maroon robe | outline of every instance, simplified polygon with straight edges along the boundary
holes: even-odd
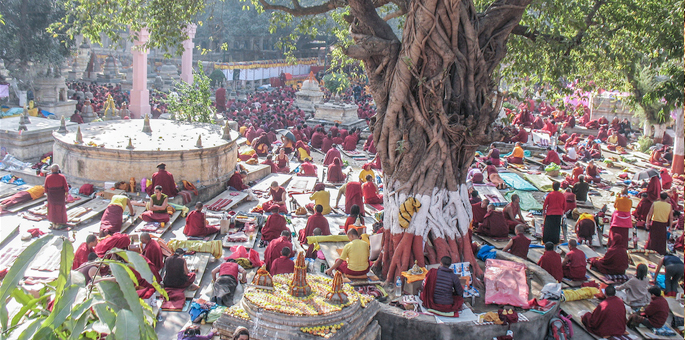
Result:
[[[268,272],[272,275],[292,273],[294,272],[294,261],[289,258],[285,256],[281,256],[273,261],[270,267],[272,269]]]
[[[332,164],[328,165],[327,180],[332,183],[337,183],[344,182],[346,178],[342,171],[342,164],[339,158],[335,158]]]
[[[549,251],[545,251],[543,255],[536,264],[546,271],[559,282],[562,282],[563,278],[563,272],[561,264],[562,263],[561,256],[557,253],[553,250]]]
[[[159,272],[164,266],[164,257],[161,248],[159,244],[156,240],[152,239],[145,245],[141,255],[150,261],[152,265],[150,269],[155,276],[159,276]],[[157,279],[161,282],[160,278]]]
[[[293,249],[292,244],[289,239],[284,236],[280,236],[280,237],[270,242],[266,249],[264,253],[264,262],[268,271],[272,270],[271,269],[271,265],[273,261],[281,256],[281,252],[283,248],[287,246],[292,250]]]
[[[216,107],[218,112],[224,112],[226,108],[226,92],[225,88],[219,88],[215,93]]]
[[[503,213],[498,211],[493,210],[489,212],[484,216],[483,221],[479,226],[476,232],[495,238],[504,238],[508,236],[509,230],[505,221]]]
[[[518,134],[510,140],[513,142],[527,143],[528,139],[528,132],[522,127],[518,132]]]
[[[279,237],[282,231],[288,230],[285,217],[277,213],[272,213],[267,219],[264,226],[261,231],[262,235],[262,240],[267,241],[271,241]]]
[[[305,229],[300,230],[299,236],[299,240],[301,244],[307,244],[306,236],[312,236],[314,229],[319,228],[321,231],[321,235],[331,235],[328,221],[325,216],[318,212],[316,212],[308,218],[307,223]]]
[[[205,226],[205,214],[200,211],[194,210],[187,215],[186,220],[186,224],[184,228],[183,233],[187,236],[198,237],[202,237],[218,232],[219,228],[212,226]]]
[[[362,184],[362,190],[364,201],[368,204],[383,204],[383,195],[376,192],[376,188],[373,182],[371,180],[370,182],[366,182]]]
[[[301,171],[297,175],[303,176],[316,177],[318,176],[316,166],[312,164],[309,162],[305,162],[300,165],[300,167]]]
[[[661,192],[661,183],[659,177],[660,176],[655,176],[651,178],[647,188],[646,191],[648,195],[648,199],[653,202],[658,200]]]
[[[271,173],[278,173],[279,171],[279,169],[277,165],[271,160],[268,159],[261,163],[262,164],[269,165],[271,168]]]
[[[330,150],[333,143],[333,140],[329,138],[326,136],[323,140],[322,142],[321,149],[322,152],[326,153]]]
[[[272,199],[262,204],[263,211],[271,211],[275,207],[279,207],[279,212],[284,213],[288,212],[286,204],[285,203],[279,204],[274,201],[281,201],[285,202],[287,198],[285,195],[285,189],[281,186],[275,191],[271,188],[269,188]]]
[[[510,215],[504,211],[503,214],[504,218],[509,230],[509,232],[514,233],[515,233],[515,227],[520,224],[526,224],[521,221],[515,218],[519,215],[520,209],[520,205],[512,202],[507,205],[511,206],[512,214],[514,215],[514,219],[512,219]]]
[[[69,189],[65,176],[58,173],[52,173],[46,177],[44,187],[47,194],[47,206],[48,214],[47,216],[49,221],[56,224],[63,224],[67,223],[66,196]]]
[[[94,251],[93,248],[88,247],[88,246],[84,241],[77,249],[74,255],[73,265],[72,266],[72,270],[76,270],[78,268],[84,263],[88,262],[88,255],[92,252]]]
[[[451,305],[438,304],[433,301],[434,294],[437,281],[437,276],[438,269],[434,268],[429,270],[423,283],[423,289],[420,295],[424,307],[446,313],[454,312],[455,317],[459,316],[458,312],[463,304],[463,297],[458,295],[453,295],[453,304]]]
[[[630,261],[625,247],[623,247],[622,237],[619,233],[614,236],[614,242],[607,250],[603,258],[594,258],[590,260],[590,264],[598,271],[605,274],[616,275],[621,275],[625,274],[625,271],[629,266]]]
[[[162,186],[162,193],[163,193],[170,197],[175,197],[178,193],[174,179],[173,175],[165,170],[160,169],[152,175],[152,185],[147,187],[146,190],[147,194],[151,196],[154,192],[154,188],[158,185]]]
[[[518,234],[512,238],[513,242],[512,246],[509,251],[510,253],[519,257],[523,259],[527,259],[527,255],[531,241],[527,237],[522,234]]]
[[[346,136],[343,143],[343,150],[348,151],[353,151],[356,149],[357,139],[355,134],[354,134]]]
[[[361,182],[348,182],[346,186],[345,197],[345,213],[350,215],[350,210],[352,206],[356,204],[360,207],[361,214],[364,215],[364,207],[363,200]]]
[[[30,201],[33,199],[28,191],[21,191],[16,193],[10,197],[1,201],[0,204],[1,204],[6,208],[12,207],[12,206],[26,202]]]
[[[632,213],[632,214],[638,221],[645,222],[649,211],[651,207],[652,203],[647,197],[642,197],[636,208]]]
[[[243,181],[242,177],[239,172],[235,172],[227,182],[227,186],[233,187],[235,189],[239,191],[241,191],[249,188],[248,186],[243,183]]]
[[[123,215],[124,209],[120,206],[116,204],[110,204],[105,210],[101,219],[100,228],[100,236],[111,235],[115,233],[120,232],[123,222]]]
[[[486,207],[482,207],[480,202],[472,204],[473,220],[472,224],[474,228],[478,228],[478,227],[483,221],[487,212],[487,205]]]
[[[340,152],[337,148],[331,148],[326,154],[326,155],[322,165],[327,166],[333,162],[335,158],[339,158],[342,159]]]
[[[116,233],[103,239],[94,247],[94,251],[99,257],[103,257],[106,252],[114,248],[127,249],[131,242],[129,236],[129,235],[118,233]]]
[[[585,254],[580,250],[576,248],[569,251],[565,256],[568,260],[566,264],[562,267],[563,276],[572,280],[582,281],[586,280],[587,263]]]
[[[557,152],[553,150],[548,150],[546,157],[542,162],[543,164],[547,165],[553,163],[558,164],[556,165],[561,165],[561,162],[559,156]]]
[[[582,323],[590,333],[592,333],[601,337],[620,336],[624,334],[626,329],[626,313],[624,304],[620,297],[612,296],[607,298],[598,305],[593,312],[589,312],[582,316]]]

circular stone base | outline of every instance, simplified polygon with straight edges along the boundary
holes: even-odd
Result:
[[[132,177],[139,181],[142,177],[150,178],[159,163],[166,163],[166,169],[174,175],[176,181],[186,180],[196,185],[213,185],[227,180],[233,174],[237,159],[238,148],[235,141],[238,137],[237,131],[231,131],[229,140],[222,139],[222,127],[214,124],[192,123],[164,120],[150,120],[152,133],[142,133],[144,119],[100,122],[79,125],[83,138],[83,143],[76,144],[76,126],[69,127],[66,134],[54,133],[54,161],[59,164],[69,180],[78,183],[86,183],[99,184],[106,181],[127,181]],[[195,147],[199,135],[203,147]],[[130,138],[133,149],[128,148]]]

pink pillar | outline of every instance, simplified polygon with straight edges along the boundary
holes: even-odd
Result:
[[[133,60],[132,69],[133,67],[133,82],[130,97],[131,102],[129,108],[131,114],[131,118],[141,118],[150,113],[151,109],[149,102],[149,91],[147,88],[147,60],[148,50],[140,48],[149,40],[149,34],[146,29],[142,29],[138,34],[138,38],[135,42],[132,48]]]
[[[676,117],[674,127],[675,134],[674,143],[674,153],[671,172],[674,174],[681,174],[685,173],[684,170],[685,141],[685,123],[683,107],[676,110]]]
[[[193,68],[193,52],[194,44],[192,41],[196,33],[197,26],[194,24],[189,24],[186,29],[188,39],[183,42],[184,51],[182,55],[181,78],[184,81],[189,84],[193,84],[193,76],[192,72]]]

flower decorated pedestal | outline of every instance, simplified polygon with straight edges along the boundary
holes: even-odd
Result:
[[[373,297],[357,293],[350,285],[344,284],[339,288],[348,296],[345,304],[336,304],[328,302],[327,297],[331,291],[333,280],[327,277],[312,275],[308,275],[304,278],[312,293],[303,297],[294,297],[288,293],[294,274],[273,275],[273,290],[260,289],[253,286],[246,288],[243,298],[239,304],[233,306],[214,323],[222,338],[229,338],[238,325],[248,328],[251,339],[361,339],[376,339],[380,334],[380,326],[373,319],[380,307]]]

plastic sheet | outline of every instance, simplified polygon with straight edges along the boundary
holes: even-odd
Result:
[[[522,178],[517,174],[509,172],[500,172],[499,175],[505,182],[508,186],[517,190],[532,191],[539,191],[536,187]]]
[[[547,175],[541,175],[525,174],[524,176],[526,180],[533,184],[535,187],[541,191],[546,191],[548,192],[553,190],[552,186],[553,182],[551,181]]]
[[[526,266],[520,263],[502,260],[488,259],[486,262],[486,267],[484,276],[485,280],[485,304],[494,304],[509,305],[521,307],[528,306],[528,295],[529,291],[526,278]]]
[[[531,193],[527,191],[515,190],[509,192],[505,194],[506,199],[511,203],[511,196],[516,194],[520,197],[519,205],[522,210],[526,211],[537,210],[543,210],[543,205],[535,199]]]

